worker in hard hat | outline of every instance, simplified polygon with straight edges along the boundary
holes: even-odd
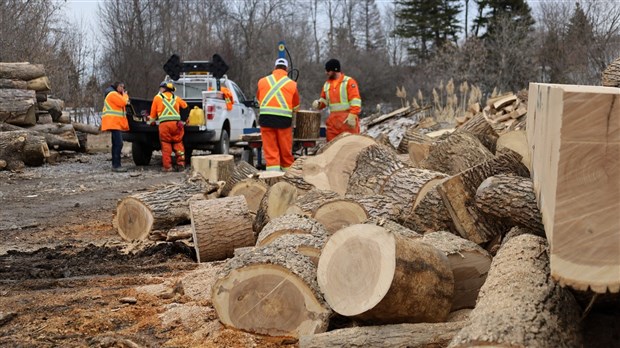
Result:
[[[185,156],[183,143],[184,129],[184,124],[181,120],[180,113],[180,108],[186,108],[187,104],[183,99],[174,95],[175,87],[173,83],[164,81],[160,84],[159,92],[154,98],[151,109],[150,118],[150,123],[154,125],[157,120],[159,121],[159,135],[161,146],[163,171],[172,171],[172,152],[174,149],[177,165],[179,170],[184,170],[185,164]]]
[[[325,67],[327,78],[322,90],[320,99],[316,100],[311,104],[313,108],[319,110],[328,107],[330,114],[326,122],[326,136],[328,142],[341,133],[346,132],[357,134],[360,132],[359,117],[361,110],[361,99],[357,82],[351,77],[344,75],[341,71],[340,62],[336,59],[331,59],[326,62]]]
[[[292,150],[293,141],[292,120],[300,105],[300,100],[296,82],[287,77],[288,67],[288,61],[283,58],[277,58],[272,74],[260,79],[258,83],[257,97],[259,104],[259,122],[267,171],[286,171],[294,161]]]
[[[114,82],[109,88],[105,90],[105,96],[104,105],[102,113],[101,128],[102,131],[110,131],[111,135],[112,171],[117,172],[125,172],[128,170],[121,166],[121,154],[123,143],[121,131],[129,131],[129,125],[126,116],[126,106],[130,104],[129,97],[125,89],[125,84],[122,82]]]

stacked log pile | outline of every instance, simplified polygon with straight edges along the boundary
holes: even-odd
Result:
[[[528,102],[527,93],[524,91],[516,94],[512,93],[507,93],[492,97],[487,100],[486,105],[482,110],[478,109],[471,109],[463,115],[455,118],[457,129],[480,114],[490,123],[495,131],[500,135],[507,132],[517,130],[521,130],[525,129],[525,122],[527,115],[527,104]]]
[[[7,150],[0,152],[0,160],[9,164],[0,167],[0,169],[19,170],[25,165],[33,166],[45,163],[45,159],[50,158],[50,151],[60,151],[64,150],[79,151],[86,151],[85,136],[79,132],[98,134],[99,130],[92,126],[77,123],[73,124],[63,115],[64,104],[63,100],[50,98],[51,87],[43,65],[26,63],[0,63],[0,132],[26,132],[30,135],[26,138],[3,135],[5,142],[11,139],[23,141],[26,145],[33,140],[36,144],[42,137],[48,148],[41,150],[39,157],[44,157],[44,160],[33,161],[25,158],[20,158],[16,154],[21,152],[13,153],[10,158],[6,157]],[[2,146],[14,147],[18,144],[6,144]]]

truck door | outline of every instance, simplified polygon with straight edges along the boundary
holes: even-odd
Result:
[[[252,127],[253,122],[255,121],[255,116],[253,108],[248,107],[243,103],[247,101],[247,99],[239,87],[235,83],[231,82],[231,86],[234,94],[235,94],[235,107],[238,107],[241,112],[241,121],[240,123],[241,127],[239,130],[239,136],[243,135],[243,128],[247,128]]]

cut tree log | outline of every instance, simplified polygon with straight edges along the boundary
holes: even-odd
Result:
[[[118,203],[113,224],[122,238],[127,241],[148,239],[150,233],[155,230],[165,230],[181,224],[186,224],[190,221],[189,199],[196,194],[203,194],[206,190],[203,183],[196,181],[189,181],[185,183],[173,184],[155,188],[149,191],[135,194],[125,197]]]
[[[524,227],[541,236],[545,236],[544,227],[542,223],[542,217],[538,208],[532,182],[530,178],[511,175],[496,175],[486,179],[481,183],[476,192],[475,199],[476,206],[483,212],[494,217],[506,220],[508,225]]]
[[[377,144],[381,145],[386,146],[392,150],[392,151],[396,151],[396,149],[393,144],[392,144],[388,135],[385,131],[374,137],[374,138],[377,143]]]
[[[253,229],[257,234],[260,233],[266,224],[273,219],[278,217],[284,215],[289,207],[294,204],[298,196],[297,189],[290,183],[283,181],[271,186],[262,197],[257,210],[253,225]]]
[[[269,187],[270,187],[281,181],[283,181],[283,177],[286,173],[279,171],[260,171],[257,173],[253,174],[253,178],[254,177],[262,181]]]
[[[306,159],[310,157],[306,156],[301,156],[295,160],[293,164],[288,169],[283,177],[283,180],[288,182],[296,187],[300,194],[301,195],[315,188],[312,184],[305,181],[303,177],[303,166]]]
[[[5,131],[0,133],[0,159],[5,163],[3,168],[14,171],[21,170],[25,165],[32,166],[41,166],[49,155],[49,150],[43,137],[34,135],[26,131]]]
[[[234,185],[241,181],[246,179],[250,177],[259,171],[254,167],[248,163],[244,161],[239,161],[230,175],[228,180],[227,180],[225,185],[222,189],[221,195],[227,196]]]
[[[413,141],[409,141],[408,145],[408,149],[409,159],[414,167],[420,167],[420,163],[421,163],[427,159],[430,153],[432,147],[432,143],[417,143]]]
[[[236,257],[227,262],[218,274],[218,279],[213,286],[211,298],[220,320],[224,325],[263,335],[300,337],[326,331],[332,312],[323,299],[316,280],[316,267],[309,256],[304,255],[300,250],[304,247],[321,250],[324,240],[307,235],[287,235],[279,238],[272,243]]]
[[[608,66],[602,73],[602,85],[609,87],[620,87],[620,56]]]
[[[317,279],[326,300],[334,311],[342,315],[365,321],[384,324],[410,322],[439,322],[445,320],[450,310],[454,287],[454,281],[448,258],[437,249],[416,239],[407,238],[374,224],[359,224],[344,228],[332,235],[321,252],[317,273]]]
[[[27,89],[27,83],[26,81],[10,79],[2,78],[0,78],[0,89],[20,89],[24,90]]]
[[[368,214],[362,205],[350,199],[344,198],[334,198],[322,204],[313,212],[312,217],[324,226],[330,235],[347,226],[365,222],[368,218]]]
[[[420,191],[427,182],[445,178],[445,174],[429,170],[407,167],[394,171],[387,179],[380,190],[379,194],[387,197],[393,201],[396,207],[400,209],[397,215],[401,215],[403,211],[412,211]]]
[[[397,149],[399,153],[404,154],[408,153],[409,145],[410,142],[414,142],[420,144],[425,143],[430,144],[433,139],[423,134],[416,125],[408,128],[400,142]]]
[[[228,181],[235,168],[234,156],[226,154],[214,154],[216,155],[196,156],[192,156],[191,159],[192,174],[200,174],[206,180],[213,183],[220,181]]]
[[[360,151],[357,157],[355,165],[348,181],[346,195],[367,195],[380,194],[382,188],[385,183],[391,174],[397,170],[404,168],[406,165],[396,156],[396,152],[392,149],[382,145],[377,144],[366,147]]]
[[[406,227],[421,233],[431,232],[443,230],[450,231],[456,231],[449,213],[442,201],[442,199],[437,189],[438,185],[447,179],[447,175],[445,178],[439,178],[428,181],[421,187],[410,210],[404,209],[397,221]]]
[[[529,176],[528,170],[521,162],[521,156],[511,150],[507,150],[497,157],[476,166],[451,177],[439,184],[437,189],[459,235],[464,238],[479,244],[489,241],[495,237],[508,231],[510,227],[503,222],[488,216],[478,209],[475,205],[476,191],[482,182],[489,177],[500,174],[514,174],[525,177]]]
[[[348,195],[344,197],[352,200],[361,205],[366,212],[369,218],[374,218],[387,219],[397,221],[402,211],[402,205],[398,202],[394,202],[394,200],[386,196],[374,194],[376,195],[358,196]]]
[[[35,104],[36,100],[34,91],[18,89],[0,89],[0,122],[4,122],[20,126],[32,126],[36,124]]]
[[[454,293],[452,302],[451,311],[467,308],[474,308],[476,304],[476,300],[480,289],[484,283],[491,265],[492,257],[487,251],[471,241],[461,238],[449,232],[441,231],[424,234],[421,240],[435,247],[446,255],[450,263],[454,278]]]
[[[7,79],[22,80],[26,81],[41,77],[46,75],[44,67],[42,64],[33,64],[26,62],[9,63],[5,62],[0,62],[0,78]]]
[[[332,199],[340,197],[340,195],[330,190],[325,190],[313,189],[306,192],[303,196],[299,196],[295,203],[288,208],[286,213],[298,214],[308,216],[312,216],[315,210],[324,203]]]
[[[228,193],[228,197],[237,196],[244,196],[248,205],[248,209],[253,213],[256,214],[259,208],[260,203],[268,189],[268,186],[262,181],[258,179],[254,178],[248,178],[238,182],[232,187]]]
[[[373,138],[366,136],[355,134],[350,134],[342,136],[338,136],[320,149],[316,156],[306,158],[303,164],[302,171],[302,176],[305,181],[320,189],[331,190],[343,196],[344,196],[346,191],[350,174],[355,167],[358,154],[366,147],[376,144]]]
[[[429,153],[428,157],[419,164],[422,168],[445,173],[450,175],[454,175],[490,159],[495,157],[473,134],[458,130],[451,134],[444,140],[434,145]]]
[[[263,246],[269,244],[281,236],[289,234],[307,234],[321,238],[326,240],[329,235],[326,229],[317,221],[311,217],[295,214],[286,214],[272,220],[265,225],[258,236],[256,246]]]
[[[5,123],[0,123],[0,131],[26,131],[31,133],[36,136],[40,136],[45,138],[48,148],[58,150],[71,150],[76,151],[81,148],[79,140],[74,129],[69,125],[52,124],[44,125],[37,125],[33,127],[25,128]]]
[[[532,161],[532,178],[547,237],[551,246],[551,275],[562,283],[580,291],[590,289],[597,293],[620,293],[620,198],[620,117],[620,89],[608,87],[544,84],[530,83],[527,128],[528,144]]]
[[[299,348],[306,348],[342,347],[355,348],[425,348],[444,347],[448,345],[453,338],[465,325],[464,320],[459,322],[437,323],[397,324],[393,325],[373,326],[356,327],[341,329],[313,335],[302,336],[299,341]]]
[[[63,114],[62,112],[64,108],[64,101],[58,99],[48,98],[45,102],[41,102],[37,103],[39,109],[41,110],[48,111],[52,117],[55,122],[59,122],[59,120]]]
[[[549,267],[548,248],[546,241],[542,237],[525,234],[510,239],[501,248],[493,260],[487,279],[480,292],[477,304],[466,325],[454,338],[450,344],[450,348],[465,347],[583,347],[580,325],[580,310],[571,293],[552,280]]]
[[[80,123],[76,122],[72,122],[73,128],[77,131],[90,134],[97,135],[101,134],[99,127],[93,125]]]
[[[27,89],[36,91],[37,92],[49,92],[51,91],[50,82],[47,76],[43,76],[27,81]]]
[[[499,152],[506,148],[511,150],[517,153],[522,156],[521,162],[531,171],[531,160],[527,140],[527,133],[523,130],[516,130],[514,131],[510,131],[503,134],[498,138],[496,145],[497,151]]]
[[[476,136],[485,147],[492,153],[496,153],[496,143],[499,136],[492,126],[485,118],[482,113],[479,113],[470,120],[463,124],[459,129],[470,133]]]
[[[208,262],[233,257],[235,248],[254,246],[256,241],[252,226],[252,218],[244,197],[239,196],[206,200],[191,200],[189,204],[193,239],[198,262]]]
[[[299,139],[316,139],[320,138],[320,132],[321,116],[320,112],[316,111],[306,110],[298,110],[295,116],[294,138]]]

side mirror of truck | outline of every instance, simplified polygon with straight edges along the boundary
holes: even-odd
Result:
[[[246,107],[259,108],[259,105],[257,100],[255,99],[251,100],[246,100],[242,102]]]

